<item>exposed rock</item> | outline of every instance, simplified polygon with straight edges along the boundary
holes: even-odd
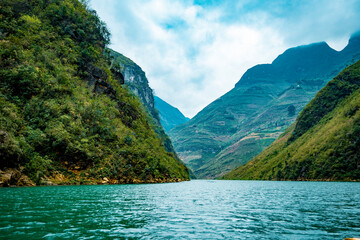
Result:
[[[126,83],[125,82],[124,76],[123,75],[120,70],[113,68],[111,68],[111,71],[116,79],[122,84]]]
[[[111,97],[111,98],[115,98],[116,92],[113,88],[110,83],[106,82],[106,80],[108,77],[106,73],[104,71],[97,67],[92,65],[93,64],[89,64],[87,67],[88,77],[88,84],[93,87],[94,87],[94,92],[102,94],[105,94]],[[116,76],[123,79],[123,77],[121,73],[115,71]]]
[[[97,67],[91,64],[88,64],[87,69],[88,73],[93,77],[94,77],[94,78],[99,80],[99,79],[103,80],[107,79],[107,75],[104,71]]]
[[[10,168],[12,169],[7,169],[3,171],[0,170],[0,187],[19,186],[35,186],[35,183],[29,179],[26,175],[22,174],[19,170]]]
[[[22,174],[17,182],[17,184],[15,185],[20,186],[35,186],[35,183],[27,176],[23,174]]]
[[[160,138],[161,138],[166,150],[167,151],[172,153],[177,156],[171,141],[165,132],[162,125],[161,125],[159,113],[155,107],[155,103],[153,91],[150,87],[149,83],[144,71],[134,62],[130,59],[119,53],[109,49],[110,54],[112,59],[112,65],[120,67],[113,67],[116,69],[121,69],[122,74],[124,78],[124,82],[128,89],[138,97],[141,101],[145,107],[148,113],[154,121],[156,127],[155,131]],[[131,121],[124,120],[126,125],[131,126]],[[118,103],[120,107],[125,107],[120,103]],[[126,110],[126,107],[121,109]]]
[[[63,174],[59,173],[58,173],[56,174],[51,178],[47,180],[50,180],[48,181],[59,183],[64,182],[66,178],[65,177]]]
[[[150,114],[154,119],[156,121],[160,124],[160,119],[158,114],[155,109],[155,105],[153,91],[150,87],[144,71],[135,63],[130,59],[117,52],[110,50],[111,54],[113,57],[113,62],[120,65],[121,71],[120,73],[116,68],[112,68],[112,72],[115,72],[115,76],[118,80],[118,78],[123,79],[124,83],[135,95],[139,97],[142,103],[143,103]]]
[[[99,68],[91,64],[88,64],[87,69],[88,75],[87,79],[90,86],[94,86],[95,85],[97,81],[106,80],[107,78],[107,74]]]
[[[58,185],[53,182],[49,180],[45,179],[43,180],[42,180],[41,184],[44,185],[49,186],[53,186]]]
[[[109,183],[109,179],[105,177],[103,178],[101,183],[104,184],[108,184]]]

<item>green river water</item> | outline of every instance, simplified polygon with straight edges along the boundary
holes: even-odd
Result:
[[[0,239],[343,239],[347,237],[360,237],[360,183],[346,182],[291,182],[194,180],[189,182],[156,184],[130,185],[60,186],[0,188]]]

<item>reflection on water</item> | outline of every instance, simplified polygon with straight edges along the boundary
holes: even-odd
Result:
[[[62,186],[19,188],[0,188],[0,239],[124,239],[152,238],[159,239],[342,239],[346,237],[360,237],[360,183],[318,182],[288,182],[195,180],[189,182],[162,184],[91,186]]]

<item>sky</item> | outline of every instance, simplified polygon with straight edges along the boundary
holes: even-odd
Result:
[[[239,80],[246,70],[258,64],[270,63],[280,54],[289,48],[321,41],[326,41],[333,49],[342,50],[346,45],[350,36],[360,30],[360,0],[214,0],[90,0],[90,7],[97,11],[99,16],[107,25],[112,35],[110,47],[130,58],[141,67],[146,74],[150,85],[156,95],[177,108],[186,116],[191,118],[210,103],[232,89]]]

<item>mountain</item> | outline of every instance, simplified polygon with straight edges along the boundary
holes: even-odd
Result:
[[[132,92],[137,96],[138,96],[141,101],[146,108],[146,109],[155,120],[159,122],[159,116],[155,108],[153,90],[150,88],[149,83],[144,71],[142,70],[140,66],[127,57],[122,54],[115,51],[111,49],[108,49],[112,59],[111,63],[113,68],[118,69],[121,74],[123,75],[124,79],[124,83],[130,90]]]
[[[145,107],[146,112],[152,117],[149,119],[155,127],[155,131],[163,143],[167,151],[173,153],[177,157],[175,150],[171,141],[167,134],[165,133],[164,128],[161,121],[159,113],[155,106],[155,97],[151,88],[150,88],[148,80],[144,72],[139,65],[138,65],[130,59],[123,55],[111,49],[108,49],[111,60],[111,66],[119,75],[123,76],[125,86],[134,94],[138,97]]]
[[[183,124],[190,120],[190,119],[186,117],[176,108],[166,102],[160,98],[156,96],[154,97],[155,101],[155,106],[157,110],[158,108],[161,123],[167,133],[169,131],[176,126]]]
[[[267,149],[245,165],[238,168],[225,175],[222,179],[255,179],[278,180],[353,180],[360,181],[360,60],[358,62],[342,71],[339,75],[329,82],[303,110],[298,117],[295,123],[290,127],[272,144]]]
[[[64,1],[54,0],[41,1],[5,0],[1,2],[0,15],[0,147],[0,185],[70,184],[164,182],[189,179],[189,173],[185,165],[172,153],[166,150],[166,142],[159,137],[159,127],[146,111],[140,100],[123,85],[125,80],[119,66],[106,49],[110,35],[103,22],[97,17],[96,12],[88,8],[83,1],[71,0]]]
[[[298,114],[323,86],[349,64],[353,63],[360,58],[360,34],[354,34],[345,48],[339,52],[332,49],[324,42],[301,46],[289,49],[279,56],[270,64],[261,64],[247,70],[233,89],[207,106],[188,122],[171,130],[169,134],[180,157],[194,172],[200,178],[216,178],[247,162],[266,148],[289,126],[295,121]]]

